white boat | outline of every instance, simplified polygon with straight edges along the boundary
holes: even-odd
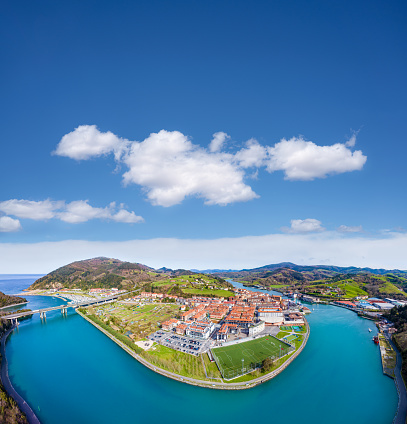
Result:
[[[368,331],[371,332],[373,331],[369,328]]]

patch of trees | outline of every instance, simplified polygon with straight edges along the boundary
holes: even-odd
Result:
[[[392,322],[399,333],[400,332],[406,330],[407,330],[407,305],[404,305],[406,306],[392,308],[391,310],[383,314],[383,317]]]
[[[274,360],[272,358],[268,357],[269,358],[264,359],[262,365],[262,370],[267,373],[271,371],[274,364]]]
[[[0,307],[3,307],[11,305],[16,304],[27,302],[27,300],[23,298],[17,296],[13,296],[7,295],[1,292],[0,293]]]

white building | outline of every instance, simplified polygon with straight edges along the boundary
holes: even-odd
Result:
[[[249,336],[254,336],[262,332],[265,328],[265,323],[264,321],[260,321],[260,322],[251,327],[249,327]]]

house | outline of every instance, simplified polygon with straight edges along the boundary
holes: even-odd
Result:
[[[186,329],[189,327],[185,324],[181,324],[183,323],[179,324],[175,329],[175,332],[180,335],[185,335]]]
[[[163,330],[170,331],[176,327],[180,322],[176,319],[172,319],[174,318],[171,319],[167,321],[163,322],[161,326]]]

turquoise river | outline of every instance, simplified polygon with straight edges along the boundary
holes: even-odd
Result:
[[[286,370],[270,381],[253,389],[237,391],[224,391],[199,388],[168,379],[149,370],[135,360],[71,309],[66,318],[58,312],[49,313],[44,324],[37,315],[26,321],[11,335],[7,344],[7,356],[9,363],[9,374],[13,385],[31,406],[43,424],[121,423],[228,423],[272,422],[277,423],[382,424],[391,423],[397,408],[398,397],[394,382],[382,374],[379,350],[371,340],[376,331],[373,323],[360,318],[353,312],[332,306],[318,305],[308,317],[311,329],[310,339],[303,352]],[[35,278],[0,276],[0,291],[15,293],[30,284]],[[27,298],[31,309],[43,306],[62,304],[62,299],[35,296]]]

